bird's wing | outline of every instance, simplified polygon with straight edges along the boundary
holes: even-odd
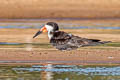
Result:
[[[102,42],[101,40],[95,39],[89,39],[76,36],[75,36],[71,34],[66,33],[62,31],[56,31],[53,36],[51,40],[50,39],[50,43],[58,49],[61,50],[68,50],[77,49],[79,47],[89,46],[93,46],[106,43],[108,42]]]
[[[70,43],[70,41],[73,35],[71,34],[66,33],[62,31],[57,31],[53,33],[53,37],[51,38],[50,43],[55,47],[60,50],[69,50],[78,48],[78,47]]]
[[[102,41],[98,39],[89,39],[76,36],[73,35],[71,39],[70,38],[70,43],[75,45],[79,47],[90,46],[94,46],[102,44],[109,43],[111,41]]]

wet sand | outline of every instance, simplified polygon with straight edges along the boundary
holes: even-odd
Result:
[[[73,51],[69,51],[63,52],[55,50],[38,50],[40,49],[33,51],[27,51],[19,49],[15,50],[15,49],[10,50],[8,50],[4,49],[0,50],[0,58],[1,56],[0,61],[1,64],[12,63],[24,64],[25,63],[34,64],[49,63],[53,63],[53,64],[57,63],[74,64],[100,64],[98,65],[103,64],[119,64],[120,62],[120,49],[102,49],[104,50],[100,49],[81,49]]]
[[[0,45],[0,58],[1,64],[10,64],[8,63],[17,64],[37,64],[50,62],[57,63],[79,64],[119,64],[120,60],[120,47],[109,46],[107,47],[102,46],[88,47],[79,48],[78,50],[70,51],[59,51],[49,45],[49,41],[46,33],[41,35],[34,39],[32,39],[32,36],[39,30],[37,29],[1,29],[0,32],[0,42],[4,42],[29,43],[37,43],[35,44],[41,43],[42,45],[36,45],[38,46],[36,47],[27,47],[19,46],[15,47],[14,45],[7,46],[3,45]],[[98,30],[90,29],[92,30],[86,29],[78,30],[74,29],[72,30],[66,29],[63,31],[79,36],[83,37],[96,39],[100,39],[104,41],[109,41],[107,40],[114,42],[120,42],[119,32],[120,32],[119,30]],[[44,47],[41,46],[44,44],[45,44]],[[16,62],[17,61],[19,62]]]
[[[37,37],[38,38],[32,39],[32,38],[34,35],[39,29],[0,29],[0,42],[11,42],[16,43],[14,42],[20,43],[24,43],[28,42],[28,43],[32,41],[32,42],[37,43],[49,43],[49,39],[48,38],[47,33],[44,33]],[[107,29],[109,30],[95,29],[60,29],[63,31],[74,34],[75,35],[82,37],[94,39],[99,39],[105,41],[120,42],[120,38],[119,36],[120,30],[111,30]]]

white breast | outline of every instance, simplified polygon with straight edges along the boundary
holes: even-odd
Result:
[[[48,35],[49,41],[53,36],[53,34],[50,34],[48,31]]]

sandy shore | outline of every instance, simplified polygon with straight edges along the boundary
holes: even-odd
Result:
[[[10,42],[15,43],[13,42],[22,43],[28,43],[26,42],[30,43],[28,42],[41,43],[49,43],[49,39],[48,38],[47,33],[44,33],[39,36],[35,39],[32,39],[32,38],[34,35],[39,29],[0,29],[0,42]],[[120,42],[120,38],[119,36],[120,30],[111,30],[107,29],[109,30],[95,29],[77,29],[79,30],[75,29],[70,30],[72,29],[64,29],[63,31],[74,34],[75,35],[87,38],[95,39],[99,39],[105,41]]]
[[[12,45],[8,46],[4,45],[0,45],[0,63],[3,64],[8,64],[8,62],[13,64],[14,63],[16,62],[20,64],[25,64],[29,63],[30,64],[37,64],[50,62],[57,63],[64,63],[88,64],[119,64],[120,60],[120,47],[110,46],[106,47],[104,46],[86,47],[77,49],[79,50],[71,51],[64,51],[66,52],[56,50],[56,49],[49,45],[49,41],[47,35],[48,34],[42,34],[36,38],[35,39],[31,39],[35,32],[39,30],[37,29],[0,29],[0,42],[4,42],[29,43],[38,43],[42,45],[32,46],[32,47],[21,45],[22,46]],[[87,29],[77,30],[75,29],[71,30],[68,29],[64,30],[66,32],[83,37],[96,39],[100,39],[104,41],[108,40],[114,42],[120,42],[119,32],[120,32],[119,30],[96,30],[92,29],[92,30]]]
[[[72,1],[66,0],[51,0],[53,1],[45,0],[31,0],[27,1],[25,0],[1,0],[0,3],[0,18],[10,18],[8,19],[14,18],[12,19],[19,18],[51,18],[81,18],[86,19],[91,18],[101,18],[99,19],[106,18],[120,18],[120,1],[118,0],[83,0],[70,0]]]
[[[57,63],[74,64],[119,64],[120,62],[120,49],[111,50],[111,49],[106,50],[92,49],[93,50],[89,49],[81,49],[76,51],[68,52],[70,51],[64,52],[63,52],[55,50],[39,50],[31,51],[19,50],[21,49],[17,50],[10,50],[2,49],[4,50],[0,50],[0,64],[4,64],[8,63],[6,64],[13,63],[23,64],[25,63],[34,64],[49,63],[53,63],[53,64]]]

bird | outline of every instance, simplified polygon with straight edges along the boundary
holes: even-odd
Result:
[[[47,32],[48,33],[48,37],[51,45],[55,47],[57,49],[61,51],[68,51],[77,49],[81,47],[90,46],[94,46],[107,43],[111,42],[109,41],[102,41],[98,39],[90,39],[77,36],[74,35],[70,33],[67,33],[63,31],[59,31],[59,27],[57,23],[53,22],[47,22],[46,24],[42,26],[42,28],[32,37],[34,38],[44,32]]]

